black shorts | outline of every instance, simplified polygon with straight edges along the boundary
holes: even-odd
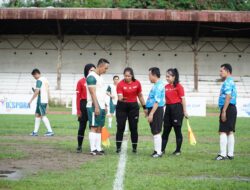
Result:
[[[150,124],[151,131],[153,135],[155,135],[161,133],[163,120],[164,111],[163,107],[158,107],[153,116],[153,120]],[[149,108],[148,111],[148,113],[150,113],[152,109],[153,108]]]
[[[83,121],[87,122],[88,120],[88,115],[86,106],[87,104],[87,100],[83,99],[81,99],[80,102],[80,109],[82,116],[81,118],[78,118],[79,123],[80,121],[85,122]]]
[[[166,104],[164,119],[164,126],[172,126],[170,127],[174,126],[174,127],[178,126],[182,126],[182,122],[184,117],[183,107],[181,103],[176,103],[178,104]]]
[[[222,109],[221,109],[219,121],[220,122],[219,127],[219,132],[225,132],[227,133],[232,131],[235,132],[235,128],[237,115],[237,109],[235,105],[231,104],[230,103],[226,111],[226,117],[228,119],[224,122],[221,121],[221,119]]]

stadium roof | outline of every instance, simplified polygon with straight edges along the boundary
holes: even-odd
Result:
[[[58,22],[63,34],[82,35],[82,34],[93,35],[142,35],[193,36],[198,31],[198,36],[232,37],[250,37],[250,12],[244,11],[191,11],[151,9],[136,9],[88,8],[0,8],[0,34],[27,34],[31,33],[36,34],[54,34],[58,33]]]
[[[101,9],[91,8],[2,8],[0,11],[0,19],[29,19],[27,20],[36,19],[42,19],[75,20],[132,20],[155,21],[184,21],[207,22],[235,22],[239,23],[246,22],[250,23],[250,12],[226,11],[190,11],[170,10],[148,9],[119,9],[99,8]]]

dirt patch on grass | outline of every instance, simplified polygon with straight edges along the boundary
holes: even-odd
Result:
[[[215,177],[200,175],[202,176],[192,176],[188,177],[188,179],[197,180],[214,180],[218,181],[223,180],[238,181],[250,182],[250,178],[248,177],[241,176],[225,177],[221,178],[223,177]]]
[[[0,171],[19,171],[22,175],[18,175],[19,179],[27,175],[36,175],[40,171],[57,171],[74,168],[79,168],[81,164],[93,159],[98,158],[96,157],[90,156],[86,150],[84,153],[80,153],[76,154],[74,150],[70,151],[66,149],[62,149],[54,146],[45,144],[19,143],[3,143],[2,141],[1,145],[20,152],[20,151],[24,153],[24,157],[20,159],[16,159],[10,158],[0,160]],[[65,137],[41,138],[43,137],[35,139],[38,141],[52,141],[65,140]],[[29,137],[13,136],[5,137],[6,138],[13,138],[17,140],[22,138],[23,141],[30,141],[35,138]],[[70,139],[70,137],[66,137]]]

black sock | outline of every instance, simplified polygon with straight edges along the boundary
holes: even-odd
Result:
[[[162,150],[161,148],[162,152],[165,151],[168,140],[166,139],[162,139]]]
[[[180,152],[181,151],[182,141],[183,141],[182,138],[178,138],[177,140],[176,138],[176,152]]]
[[[121,148],[123,137],[123,133],[121,132],[117,132],[116,137],[116,146],[117,150],[120,150]]]
[[[80,136],[78,136],[78,147],[82,147],[83,140],[84,138]]]

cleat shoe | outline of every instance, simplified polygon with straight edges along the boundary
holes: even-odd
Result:
[[[175,156],[180,156],[181,154],[181,152],[175,151],[171,154]]]
[[[90,155],[95,156],[96,154],[96,150],[93,151],[92,152],[91,150]]]
[[[105,154],[105,151],[103,150],[99,151],[104,154]]]
[[[227,158],[220,155],[218,155],[215,159],[215,160],[220,161],[221,160],[225,160]]]
[[[157,154],[153,154],[152,157],[154,158],[158,158],[162,157],[162,154],[161,154],[155,153]]]
[[[233,160],[234,158],[234,156],[227,156],[227,157],[229,160]]]
[[[30,136],[38,136],[38,133],[34,132],[30,133]]]
[[[95,150],[94,153],[95,151],[96,155],[104,155],[104,151],[103,150],[99,151]]]
[[[54,136],[54,133],[52,132],[46,132],[44,136],[48,136],[46,137],[50,136]]]
[[[78,153],[82,153],[82,147],[77,147],[76,152]]]
[[[158,153],[155,151],[151,154],[152,157],[156,154]]]
[[[121,151],[121,149],[117,149],[116,152],[117,153],[119,154]]]

